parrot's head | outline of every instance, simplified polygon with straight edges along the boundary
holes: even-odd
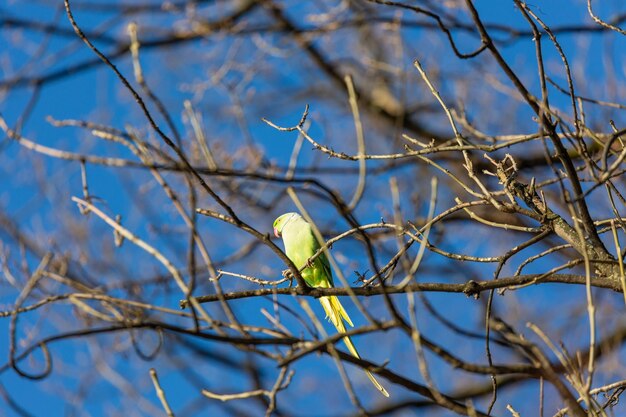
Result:
[[[278,238],[282,236],[283,229],[289,222],[293,220],[302,217],[298,213],[290,212],[291,213],[286,213],[280,216],[274,221],[273,225],[274,235]]]

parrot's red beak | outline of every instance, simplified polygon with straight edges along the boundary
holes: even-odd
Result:
[[[281,236],[277,228],[272,229],[274,230],[274,235],[278,238],[282,237]]]

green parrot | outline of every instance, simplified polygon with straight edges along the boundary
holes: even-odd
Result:
[[[298,269],[304,267],[307,262],[319,249],[320,245],[313,232],[310,224],[297,213],[291,212],[279,216],[273,223],[275,237],[282,237],[286,254]],[[323,252],[308,266],[300,273],[310,287],[330,288],[334,286],[329,261]],[[343,320],[353,327],[352,321],[336,296],[325,296],[319,298],[328,319],[330,320],[339,332],[345,333],[346,329]],[[369,371],[365,371],[368,377],[374,385],[384,396],[389,397],[388,393]],[[361,358],[350,338],[346,336],[343,340],[351,354],[357,358]]]

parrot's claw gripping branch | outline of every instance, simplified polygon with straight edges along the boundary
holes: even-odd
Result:
[[[282,275],[284,278],[289,280],[289,287],[291,288],[293,285],[293,280],[294,276],[291,270],[287,269],[282,271]]]

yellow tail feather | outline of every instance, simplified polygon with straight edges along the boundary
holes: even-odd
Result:
[[[328,297],[320,297],[320,301],[324,309],[326,316],[333,324],[339,333],[345,333],[346,329],[343,320],[344,320],[353,328],[353,324],[351,320],[336,296],[330,296]],[[388,393],[385,389],[375,378],[370,372],[366,370],[366,374],[375,387],[386,397],[390,397]],[[351,354],[355,357],[361,359],[355,347],[350,338],[347,335],[343,340]]]

